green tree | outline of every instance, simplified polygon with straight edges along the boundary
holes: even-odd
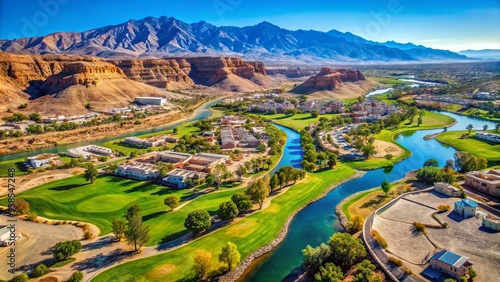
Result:
[[[473,128],[473,125],[472,124],[468,124],[466,127],[467,132],[468,130],[468,134],[469,136]]]
[[[329,239],[328,244],[332,252],[332,259],[335,264],[345,266],[351,265],[355,262],[362,258],[366,257],[367,253],[365,248],[360,238],[355,238],[351,235],[347,233],[336,233]]]
[[[239,212],[235,203],[231,201],[227,201],[229,202],[224,202],[219,205],[219,208],[217,212],[218,217],[223,220],[232,221],[239,213]]]
[[[177,196],[171,195],[173,196],[169,196],[164,199],[164,204],[169,207],[170,207],[170,211],[171,211],[178,206],[179,206],[179,198]]]
[[[17,275],[13,277],[8,281],[10,282],[24,282],[28,281],[29,277],[27,274],[23,273],[18,275]]]
[[[142,210],[140,206],[136,204],[132,204],[134,205],[129,206],[124,217],[129,221],[133,218],[141,215]]]
[[[196,273],[198,278],[201,280],[205,280],[212,267],[212,254],[204,250],[197,250],[194,257],[194,263],[193,267]]]
[[[443,281],[445,282],[456,282],[456,280],[452,278],[448,278]]]
[[[231,200],[235,203],[238,210],[240,214],[250,210],[251,209],[253,205],[250,198],[247,194],[241,193],[235,193],[231,198]]]
[[[191,212],[190,212],[185,220],[184,225],[188,230],[192,231],[194,235],[197,235],[202,232],[208,229],[211,225],[211,221],[210,216],[208,212],[204,210],[196,210]]]
[[[423,166],[426,167],[438,167],[439,165],[437,161],[438,160],[433,159],[429,159],[426,161],[425,162]]]
[[[96,181],[97,177],[99,174],[99,173],[95,167],[91,164],[87,165],[86,169],[83,175],[86,181],[90,181],[92,185],[95,181]]]
[[[390,189],[390,182],[388,181],[383,181],[381,184],[382,191],[387,195],[387,194]]]
[[[442,182],[443,180],[443,174],[442,170],[436,167],[424,167],[417,170],[416,177],[418,181],[430,184],[436,182]]]
[[[118,165],[115,163],[107,165],[103,170],[107,173],[110,174],[114,174],[118,168]]]
[[[237,175],[239,180],[241,181],[242,180],[242,176],[247,173],[247,170],[245,166],[241,165],[237,168],[236,172],[236,176]]]
[[[174,127],[172,131],[174,135],[175,134],[178,132],[178,128],[176,127],[175,129]]]
[[[315,273],[320,266],[332,255],[331,250],[329,246],[323,243],[319,247],[313,248],[309,245],[304,249],[302,250],[303,258],[302,265],[306,268],[309,273]]]
[[[276,191],[274,190],[279,186],[280,182],[279,178],[277,173],[273,174],[273,175],[270,180],[270,192]]]
[[[472,281],[473,280],[477,277],[477,274],[475,270],[474,269],[470,269],[468,273],[468,274]]]
[[[80,271],[75,271],[75,273],[74,271],[68,280],[68,282],[79,282],[83,281],[84,276],[82,272]]]
[[[236,267],[240,262],[241,256],[239,252],[238,251],[237,247],[234,243],[230,242],[228,242],[222,249],[220,254],[219,255],[219,261],[223,263],[226,263],[228,266],[229,271],[230,271]]]
[[[270,192],[269,184],[269,180],[266,181],[265,179],[261,178],[251,184],[250,186],[246,191],[246,193],[250,196],[251,200],[258,203],[260,208],[261,209],[262,209],[262,205],[265,199],[269,196]]]
[[[368,260],[363,260],[363,261],[359,263],[355,266],[356,274],[353,280],[353,282],[370,282],[375,269],[377,267]]]
[[[461,151],[457,151],[454,155],[454,159],[455,159],[454,163],[457,170],[461,172],[478,171],[486,168],[488,164],[487,160],[483,158],[479,158],[475,156],[470,153]]]
[[[495,126],[495,132],[497,132],[497,134],[500,129],[500,123],[496,123]]]
[[[212,171],[212,173],[214,177],[214,179],[217,185],[217,189],[220,189],[221,184],[223,179],[227,174],[229,171],[226,164],[224,163],[218,163]]]
[[[73,241],[68,241],[60,242],[55,245],[53,249],[53,257],[57,260],[63,260],[67,259],[80,251],[82,247],[81,243],[77,240],[71,240]]]
[[[468,281],[466,277],[465,276],[461,276],[460,278],[459,276],[459,282],[467,282]]]
[[[319,111],[317,110],[313,110],[311,113],[311,117],[316,118],[319,116]]]
[[[343,273],[341,268],[330,262],[329,262],[322,266],[320,267],[318,272],[314,275],[314,277],[316,281],[325,282],[339,282],[343,281]]]
[[[363,219],[358,215],[356,215],[350,220],[347,226],[347,231],[352,234],[353,234],[361,230],[363,226]]]
[[[124,237],[127,227],[127,225],[125,221],[118,219],[114,219],[112,222],[112,230],[115,235],[116,238],[119,242]]]
[[[149,241],[150,237],[149,231],[149,227],[144,224],[140,216],[136,215],[129,220],[127,228],[125,232],[125,236],[128,244],[130,245],[134,244],[134,250],[137,251],[145,244]]]
[[[41,264],[37,265],[32,273],[31,272],[31,277],[35,278],[36,277],[40,277],[48,273],[49,271],[48,267],[44,264]]]

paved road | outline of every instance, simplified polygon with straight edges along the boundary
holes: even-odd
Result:
[[[386,253],[382,247],[375,241],[370,232],[372,224],[374,219],[375,213],[372,213],[365,221],[363,228],[363,235],[362,237],[368,250],[372,256],[392,281],[399,282],[397,281],[408,282],[418,282],[411,277],[405,274],[401,269],[390,262]]]

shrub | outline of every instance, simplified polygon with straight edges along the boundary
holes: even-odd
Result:
[[[408,275],[412,274],[411,270],[405,267],[403,267],[403,269],[404,273]]]
[[[441,212],[445,212],[450,210],[452,208],[448,205],[446,205],[442,204],[438,206],[438,210]]]
[[[33,277],[33,278],[42,276],[48,273],[49,271],[48,267],[47,266],[43,264],[39,264],[39,266],[38,264],[32,273],[31,272],[31,277]]]
[[[474,269],[470,269],[468,273],[468,274],[472,281],[473,280],[474,280],[475,277],[477,277],[477,274],[475,270]]]
[[[465,276],[461,276],[460,278],[459,276],[459,282],[467,282],[467,278]]]
[[[37,213],[35,212],[30,212],[27,216],[27,220],[32,222],[36,222],[37,220]]]
[[[442,222],[442,226],[445,230],[448,226],[448,223],[444,222],[443,224]]]
[[[376,242],[385,249],[387,249],[388,245],[385,239],[375,230],[371,230],[371,234]]]
[[[28,281],[29,277],[27,274],[23,273],[18,275],[17,275],[10,279],[9,282],[24,282]]]
[[[92,232],[88,231],[84,233],[84,238],[85,240],[92,239],[94,236]]]
[[[83,281],[83,273],[79,271],[77,271],[73,273],[68,280],[68,282],[79,282]]]
[[[389,261],[390,261],[395,265],[399,267],[402,267],[403,263],[401,260],[395,257],[389,256]]]
[[[415,230],[424,234],[426,234],[426,228],[425,224],[417,222],[413,222],[413,224],[415,228]]]

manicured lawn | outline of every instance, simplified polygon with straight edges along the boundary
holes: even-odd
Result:
[[[408,82],[398,80],[398,79],[391,77],[370,77],[366,79],[368,79],[384,84],[391,86],[395,85],[399,85],[399,84],[403,85],[404,84],[408,84]]]
[[[340,100],[346,105],[349,104],[357,103],[358,101],[358,99],[356,98],[347,98],[345,99]]]
[[[461,105],[455,104],[449,104],[445,107],[447,111],[453,112],[464,115],[484,118],[488,120],[495,121],[500,121],[500,118],[497,118],[489,114],[488,115],[488,111],[482,109],[474,108],[466,108]]]
[[[484,158],[491,162],[496,162],[500,161],[500,144],[494,144],[490,142],[480,139],[473,137],[462,139],[460,138],[462,135],[467,133],[467,131],[450,131],[439,134],[436,138],[438,141],[444,143],[453,147],[458,150],[468,152],[478,157]],[[473,130],[471,134],[472,137],[475,133]]]
[[[145,182],[130,180],[112,176],[100,176],[94,184],[85,181],[81,175],[52,182],[27,191],[17,196],[28,201],[32,210],[41,216],[57,220],[78,220],[95,224],[101,229],[101,235],[111,233],[111,223],[114,218],[122,218],[129,205],[138,204],[142,207],[142,215],[145,222],[150,226],[152,235],[151,244],[158,243],[164,237],[168,237],[178,232],[183,223],[184,217],[181,224],[180,214],[185,212],[167,212],[168,207],[163,204],[164,198],[170,195],[175,195],[183,201],[194,193],[187,190],[176,190]],[[6,199],[1,199],[0,204],[6,206]],[[201,197],[213,197],[211,194]],[[186,210],[191,209],[188,204]]]
[[[426,111],[425,115],[423,118],[423,123],[419,126],[417,126],[417,117],[412,124],[407,124],[407,121],[403,122],[398,129],[383,130],[378,134],[375,135],[375,139],[392,143],[400,147],[404,150],[403,154],[390,160],[386,160],[385,158],[370,158],[364,161],[359,161],[347,162],[350,166],[356,169],[365,169],[367,170],[390,166],[410,156],[411,152],[406,149],[393,140],[394,136],[401,132],[413,130],[420,130],[440,128],[453,124],[454,119],[448,116],[432,112]]]
[[[171,252],[123,264],[108,270],[95,277],[92,281],[196,281],[192,268],[194,253],[199,249],[204,249],[212,253],[214,266],[220,266],[217,258],[222,248],[229,240],[237,245],[243,261],[249,254],[272,241],[281,230],[287,218],[296,210],[317,197],[330,185],[354,174],[354,170],[344,165],[340,164],[336,170],[325,171],[313,174],[308,174],[306,179],[293,186],[285,193],[273,199],[270,206],[264,210],[255,213],[244,218],[240,221],[218,230],[208,236],[199,239],[185,246]]]
[[[140,138],[146,138],[154,136],[162,135],[166,134],[178,137],[181,137],[185,135],[194,133],[199,132],[199,128],[194,126],[191,123],[183,125],[177,127],[177,133],[173,133],[173,129],[168,129],[152,133],[136,136]],[[102,145],[113,150],[113,151],[117,151],[125,153],[127,155],[134,151],[142,151],[151,150],[158,151],[163,147],[143,148],[139,148],[123,145],[119,143],[123,140],[121,138],[116,140],[112,140],[105,143]],[[168,148],[173,148],[175,145],[175,143],[167,143]]]
[[[11,168],[17,169],[16,170],[15,174],[19,176],[22,175],[26,174],[27,170],[27,169],[24,164],[25,160],[25,158],[18,158],[20,159],[16,159],[5,161],[1,161],[0,164],[0,177],[7,177],[8,175],[8,169]]]
[[[377,100],[381,101],[389,105],[391,105],[397,103],[397,100],[391,100],[387,98],[388,94],[386,93],[383,94],[375,95],[373,98]]]
[[[313,123],[318,123],[321,117],[325,117],[329,119],[336,114],[328,114],[320,115],[316,118],[313,118],[310,113],[303,113],[299,114],[296,114],[292,116],[288,116],[283,114],[263,115],[265,117],[270,119],[277,124],[285,126],[290,128],[298,132],[305,128]]]

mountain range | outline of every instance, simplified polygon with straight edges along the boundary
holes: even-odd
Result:
[[[235,56],[250,60],[258,60],[266,62],[306,63],[345,62],[388,62],[455,61],[469,59],[465,56],[445,50],[438,50],[416,45],[411,43],[403,44],[390,41],[382,43],[367,40],[348,32],[344,33],[336,30],[325,32],[310,30],[297,30],[293,31],[281,28],[268,22],[263,22],[253,26],[240,27],[230,26],[216,26],[203,21],[189,24],[174,18],[162,16],[158,18],[149,17],[139,20],[131,20],[121,24],[94,29],[82,32],[57,32],[45,36],[7,40],[0,40],[0,50],[14,53],[87,55],[108,58],[150,58],[208,56]]]

